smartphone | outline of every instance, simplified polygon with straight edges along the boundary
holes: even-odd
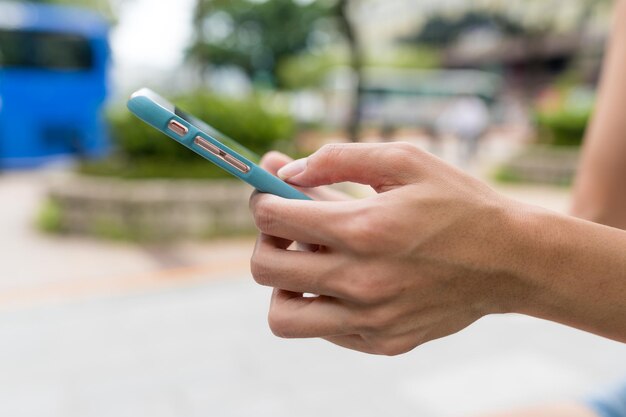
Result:
[[[133,93],[128,103],[128,109],[140,119],[236,177],[244,181],[261,192],[272,194],[288,199],[311,200],[311,198],[257,165],[260,159],[256,154],[199,119],[186,113],[162,97],[151,90],[145,88]]]

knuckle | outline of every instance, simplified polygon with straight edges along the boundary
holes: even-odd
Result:
[[[398,356],[406,353],[415,348],[416,344],[406,337],[401,337],[376,336],[372,337],[368,337],[366,340],[374,354],[393,357],[394,356]]]
[[[373,260],[359,259],[357,263],[351,262],[339,272],[333,275],[342,278],[337,280],[339,290],[348,298],[362,305],[372,307],[391,303],[395,299],[399,298],[407,291],[408,285],[398,274],[402,273],[401,268],[399,272],[396,267],[388,262],[381,262],[375,259]]]
[[[344,151],[345,147],[345,145],[341,144],[324,144],[317,153],[317,155],[323,156],[327,158],[326,159],[335,157],[339,155]],[[315,159],[315,155],[314,153],[314,157]]]
[[[372,305],[380,303],[386,299],[386,295],[384,290],[384,286],[379,279],[366,276],[352,288],[352,294],[354,298],[367,305]]]
[[[371,309],[359,315],[356,319],[355,328],[362,333],[368,335],[375,337],[375,336],[387,333],[397,325],[397,321],[396,319],[397,315],[388,309],[380,308],[375,309]]]
[[[409,143],[405,142],[397,142],[389,145],[386,150],[389,155],[399,159],[400,160],[409,160],[413,161],[422,154],[421,150],[415,146]]]
[[[254,206],[253,213],[254,220],[257,227],[260,231],[265,232],[271,232],[275,224],[275,219],[276,217],[274,211],[269,203],[264,199],[259,199]]]
[[[358,210],[344,224],[344,237],[346,246],[357,253],[370,254],[377,251],[380,247],[379,246],[381,231],[385,227],[379,227],[381,222],[369,207],[365,207]]]
[[[388,333],[397,323],[397,316],[392,310],[388,308],[383,307],[372,310],[365,316],[369,323],[368,327],[371,332],[375,334]]]
[[[419,148],[412,144],[407,142],[398,142],[395,144],[396,148],[404,153],[408,154],[413,155],[421,154],[422,152]]]
[[[398,356],[406,353],[412,350],[412,346],[408,345],[405,343],[391,339],[383,342],[378,346],[379,352],[382,355],[392,357]]]
[[[374,327],[376,328],[379,333],[387,332],[397,325],[396,314],[389,309],[385,308],[379,308],[372,311],[370,318]]]
[[[352,251],[359,254],[368,255],[388,253],[396,253],[398,246],[402,243],[399,238],[403,235],[400,234],[401,228],[400,221],[395,221],[384,213],[381,209],[373,205],[369,205],[356,210],[344,223],[343,232],[344,242],[347,248]]]
[[[345,145],[341,144],[324,144],[319,150],[309,157],[308,164],[316,170],[321,169],[328,166],[332,166],[345,150]]]
[[[273,307],[270,311],[268,318],[268,324],[270,329],[275,336],[281,338],[288,338],[292,337],[290,331],[290,321],[288,315],[284,314],[277,308]]]
[[[272,286],[272,273],[268,263],[265,258],[267,258],[259,251],[255,251],[251,258],[250,265],[251,272],[254,279],[259,285],[268,286]]]
[[[413,168],[415,164],[419,162],[423,153],[420,149],[410,143],[402,142],[396,142],[384,148],[383,155],[384,159],[392,161],[396,167],[396,171],[404,172]]]
[[[371,320],[369,320],[368,316],[364,311],[359,314],[355,314],[352,318],[350,323],[348,323],[353,330],[357,333],[363,335],[371,335],[376,333],[377,329],[374,325]]]

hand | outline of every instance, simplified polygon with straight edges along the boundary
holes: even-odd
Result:
[[[508,269],[506,260],[510,255],[510,242],[515,236],[506,232],[514,205],[480,182],[406,143],[390,144],[351,144],[326,146],[309,158],[288,164],[277,171],[278,175],[292,184],[306,189],[348,181],[371,185],[378,194],[368,199],[343,201],[304,201],[288,200],[268,194],[255,193],[251,199],[251,209],[261,234],[251,261],[252,274],[259,284],[275,288],[269,314],[269,326],[277,336],[289,338],[321,337],[340,346],[375,354],[397,355],[411,350],[422,343],[457,332],[486,314],[510,311],[514,300],[524,297],[525,286],[516,283],[514,272]],[[294,241],[320,246],[316,252],[289,250]],[[275,156],[264,163],[271,170],[280,166]],[[304,293],[320,295],[316,297],[304,297]]]

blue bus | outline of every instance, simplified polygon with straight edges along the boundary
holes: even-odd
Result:
[[[108,40],[109,24],[96,13],[76,8],[19,2],[0,1],[0,169],[15,169],[37,167],[60,159],[75,158],[96,158],[106,154],[109,146],[103,113],[103,108],[107,93],[107,76],[110,54]]]

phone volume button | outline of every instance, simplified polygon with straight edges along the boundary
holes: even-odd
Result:
[[[219,157],[222,157],[223,151],[219,148],[203,138],[199,136],[195,138],[194,143],[205,150],[210,152]]]
[[[224,151],[212,143],[199,136],[194,139],[194,143],[201,148],[213,154],[221,159],[230,165],[234,168],[245,174],[250,171],[250,167]]]
[[[226,154],[223,158],[228,163],[243,173],[247,173],[250,171],[250,167],[238,160],[230,155]]]

